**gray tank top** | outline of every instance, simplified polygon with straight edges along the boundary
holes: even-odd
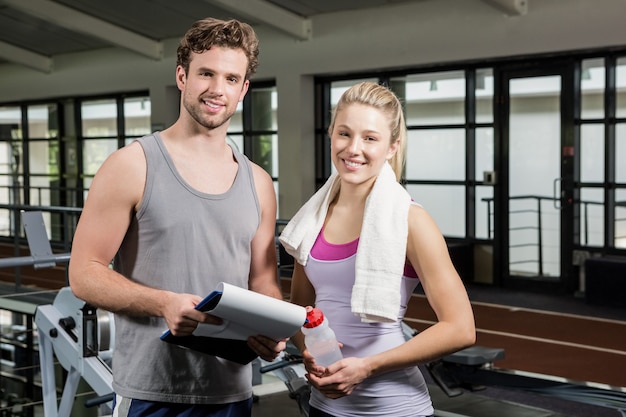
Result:
[[[230,189],[223,194],[213,195],[200,192],[189,186],[179,174],[158,133],[138,139],[143,148],[147,163],[147,178],[142,203],[131,224],[113,264],[116,271],[133,280],[147,286],[204,296],[214,290],[221,280],[247,289],[251,256],[251,241],[260,223],[260,208],[254,185],[251,165],[247,158],[233,147],[233,154],[238,163],[238,172]],[[114,388],[116,393],[125,397],[154,401],[203,404],[235,402],[248,398],[252,395],[251,365],[243,366],[227,360],[189,350],[161,341],[160,336],[167,327],[164,319],[155,317],[135,317],[115,315],[115,345],[113,361]]]

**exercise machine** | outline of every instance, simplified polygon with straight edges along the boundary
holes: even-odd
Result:
[[[114,344],[110,327],[114,323],[111,313],[100,311],[74,296],[69,287],[64,287],[58,293],[52,304],[39,306],[35,314],[35,322],[38,328],[39,350],[44,408],[44,417],[70,417],[72,408],[81,377],[90,385],[105,405],[112,400],[112,374],[110,363]],[[57,409],[57,392],[54,355],[67,373],[60,403]]]

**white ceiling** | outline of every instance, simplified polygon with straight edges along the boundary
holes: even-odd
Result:
[[[0,0],[0,63],[11,63],[25,66],[44,72],[52,72],[55,55],[79,52],[114,46],[121,47],[157,60],[161,59],[163,51],[162,41],[171,38],[180,38],[195,19],[209,16],[225,19],[236,18],[247,22],[254,26],[265,26],[270,27],[296,39],[305,40],[315,36],[312,18],[316,15],[358,9],[387,7],[402,2],[437,1],[433,0]],[[526,13],[528,0],[480,0],[510,15],[522,15]]]

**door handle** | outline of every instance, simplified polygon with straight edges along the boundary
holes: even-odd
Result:
[[[561,184],[562,180],[562,178],[555,178],[553,182],[553,204],[555,209],[561,210],[562,208],[561,201],[562,193],[557,192],[557,184]]]

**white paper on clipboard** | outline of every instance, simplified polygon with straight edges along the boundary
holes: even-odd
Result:
[[[211,314],[223,319],[223,323],[219,325],[200,323],[193,334],[197,336],[204,336],[240,340],[245,340],[250,336],[263,335],[278,340],[293,336],[306,321],[306,311],[304,307],[284,301],[226,283],[221,282],[213,293],[208,296],[198,305],[197,309]]]

